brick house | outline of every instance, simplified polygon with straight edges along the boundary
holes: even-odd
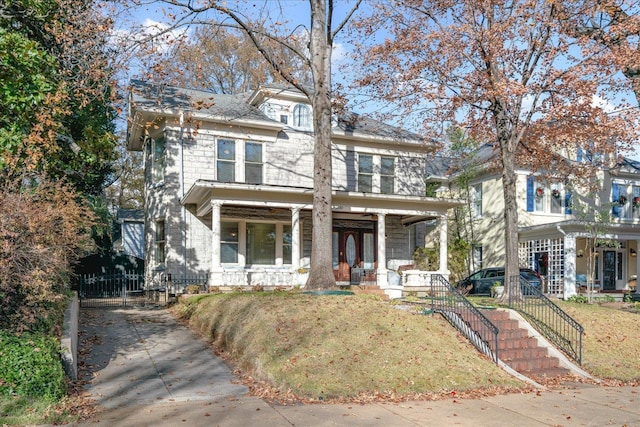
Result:
[[[197,274],[208,274],[209,285],[225,287],[244,286],[292,286],[298,283],[300,272],[309,265],[311,246],[314,133],[310,103],[299,91],[284,87],[264,86],[250,94],[228,95],[149,84],[138,80],[131,82],[130,107],[128,118],[128,149],[145,153],[145,234],[146,276],[148,282]],[[425,197],[425,155],[436,148],[416,134],[350,113],[343,113],[333,119],[333,265],[336,281],[341,285],[359,283],[375,284],[390,294],[398,294],[398,284],[388,281],[389,272],[412,262],[413,250],[423,245],[427,233],[433,233],[446,243],[447,210],[459,203],[448,199]],[[429,269],[447,275],[446,244],[441,246],[439,263]]]

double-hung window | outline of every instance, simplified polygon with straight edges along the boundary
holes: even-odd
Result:
[[[152,165],[152,181],[155,185],[164,181],[164,175],[166,152],[166,146],[164,137],[160,137],[152,140],[152,157],[151,161]]]
[[[220,254],[222,263],[229,263],[233,264],[238,262],[238,244],[239,242],[238,235],[239,237],[238,222],[227,222],[223,221],[221,224],[221,235],[220,233],[221,249]]]
[[[154,257],[156,264],[161,264],[165,262],[165,247],[166,241],[165,220],[156,220],[155,223],[154,246]]]
[[[380,192],[384,194],[393,194],[395,189],[394,187],[395,181],[395,159],[392,157],[381,157],[380,172]]]
[[[373,155],[364,155],[360,154],[358,157],[358,191],[368,193],[372,192],[373,188]]]
[[[251,142],[245,142],[245,182],[252,184],[262,184],[263,180],[263,167],[262,148],[262,144]]]
[[[572,214],[572,195],[571,191],[560,183],[552,183],[536,182],[533,175],[527,177],[527,212],[533,212],[559,214]]]
[[[217,180],[223,182],[235,182],[235,177],[236,149],[236,144],[234,140],[222,139],[218,139],[217,144]]]

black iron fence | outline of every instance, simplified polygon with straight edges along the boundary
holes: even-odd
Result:
[[[582,339],[584,332],[584,328],[568,314],[550,300],[536,287],[520,276],[509,277],[509,285],[515,287],[520,286],[521,292],[509,292],[508,297],[509,307],[519,312],[531,325],[554,345],[577,363],[581,365],[582,357]]]
[[[122,272],[113,272],[106,274],[101,273],[85,274],[78,276],[78,294],[81,307],[96,307],[119,306],[125,306],[140,302],[145,299],[144,280],[144,276],[138,273]]]
[[[169,273],[169,274],[164,275],[161,281],[161,289],[165,290],[172,296],[185,293],[202,293],[208,291],[209,274],[177,275]]]
[[[481,352],[492,358],[494,362],[498,363],[498,328],[474,306],[454,287],[442,275],[431,274],[429,297],[432,310],[441,314],[457,329]]]

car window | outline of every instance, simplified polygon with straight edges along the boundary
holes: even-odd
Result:
[[[500,270],[491,270],[487,273],[486,277],[490,278],[493,277],[501,277],[504,275],[502,271]]]
[[[473,273],[470,277],[469,275],[469,279],[474,280],[480,279],[482,277],[483,271],[479,271],[475,273]]]

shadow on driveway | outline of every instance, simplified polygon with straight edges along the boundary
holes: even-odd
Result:
[[[165,309],[153,307],[136,307],[132,308],[104,308],[96,309],[82,308],[80,315],[80,338],[83,349],[79,369],[80,380],[87,381],[85,388],[98,405],[107,408],[156,403],[215,400],[220,398],[245,396],[248,391],[247,387],[239,384],[227,365],[218,357],[193,333],[174,319]]]

